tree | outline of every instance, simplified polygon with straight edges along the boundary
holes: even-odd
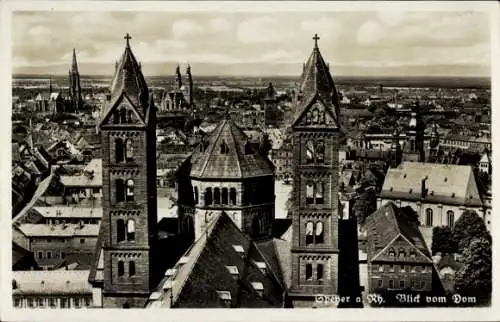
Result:
[[[452,230],[446,226],[440,227],[433,227],[432,244],[432,253],[434,256],[437,252],[441,252],[444,256],[446,254],[450,254],[455,252],[456,248],[453,242],[452,235]]]
[[[470,244],[472,239],[477,238],[481,238],[483,237],[487,239],[490,238],[483,220],[479,216],[475,211],[469,210],[465,210],[460,217],[456,222],[452,234],[452,238],[453,242],[457,247],[457,251],[463,253],[464,251]]]
[[[465,256],[464,266],[457,272],[455,282],[455,287],[458,293],[464,295],[474,295],[482,299],[489,298],[492,288],[492,255],[491,242],[486,238],[482,237],[473,239],[468,247],[464,251],[464,258]]]
[[[359,224],[363,224],[366,218],[371,214],[377,209],[377,198],[375,193],[372,189],[364,192],[360,194],[359,198],[354,202],[353,209],[354,214],[356,217]]]

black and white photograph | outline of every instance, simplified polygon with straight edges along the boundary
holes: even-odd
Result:
[[[388,3],[282,2],[269,3],[235,2],[114,2],[100,9],[100,3],[41,3],[17,7],[8,0],[1,15],[9,17],[7,34],[9,97],[3,99],[6,131],[2,160],[9,167],[2,229],[8,254],[2,261],[10,289],[1,292],[8,298],[9,312],[20,318],[31,312],[72,312],[82,320],[104,309],[156,310],[163,319],[177,309],[264,309],[271,314],[297,308],[313,308],[325,315],[361,311],[375,317],[394,308],[458,310],[467,308],[469,318],[485,319],[494,305],[493,234],[492,150],[493,58],[498,58],[498,31],[493,31],[500,7],[495,2],[464,5],[422,3],[409,6]],[[399,320],[412,319],[412,311],[399,312]],[[202,319],[216,311],[196,310]],[[267,318],[262,313],[251,320]]]

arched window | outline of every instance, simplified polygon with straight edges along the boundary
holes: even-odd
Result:
[[[135,276],[136,272],[135,262],[134,261],[130,261],[129,264],[129,275],[130,277]]]
[[[123,220],[122,219],[118,219],[120,220],[117,220],[116,224],[117,242],[120,242],[125,240],[125,224]]]
[[[307,263],[305,269],[305,279],[307,280],[311,280],[312,278],[312,265],[311,263]]]
[[[228,148],[227,144],[223,141],[220,145],[220,148],[221,154],[227,154],[228,152]]]
[[[315,158],[317,163],[324,163],[325,146],[323,141],[320,140],[317,144],[316,149],[316,158]]]
[[[410,256],[411,258],[415,258],[416,257],[416,253],[415,250],[411,249],[413,250],[410,250]]]
[[[396,254],[394,249],[392,248],[390,248],[389,251],[389,256],[391,257],[395,257]]]
[[[306,223],[306,245],[310,245],[314,243],[314,226],[313,222],[310,221]]]
[[[309,182],[307,183],[306,184],[306,204],[309,205],[314,203],[314,186],[313,182]]]
[[[124,275],[124,262],[120,260],[117,265],[118,266],[117,269],[118,276],[120,277]]]
[[[257,216],[255,216],[252,221],[252,231],[255,236],[261,234],[263,229],[262,224],[262,219]]]
[[[222,199],[222,203],[223,205],[227,205],[228,203],[228,189],[224,187],[223,189],[222,187],[222,196],[221,194]]]
[[[317,109],[314,109],[312,112],[312,124],[318,124],[319,122],[319,113]]]
[[[195,204],[197,204],[199,200],[198,189],[195,185],[194,190],[194,200]]]
[[[250,142],[248,140],[245,144],[245,154],[247,154],[248,155],[253,153]]]
[[[229,194],[229,198],[232,205],[236,205],[236,189],[234,188],[230,188]]]
[[[124,158],[124,153],[123,155],[124,149],[124,147],[123,142],[121,138],[116,138],[115,141],[115,155],[116,163],[123,162]]]
[[[122,179],[115,179],[115,186],[116,198],[116,202],[120,202],[124,201],[124,183]]]
[[[318,244],[322,244],[324,241],[324,234],[323,223],[321,222],[317,222],[315,228],[315,243]]]
[[[447,218],[448,226],[452,229],[453,229],[455,220],[454,219],[454,212],[452,210],[448,210],[450,211],[447,211]]]
[[[319,263],[317,265],[317,280],[322,280],[324,275],[324,268],[323,264]]]
[[[431,208],[427,208],[425,212],[426,212],[426,218],[425,225],[428,226],[432,226],[433,224],[433,210]]]
[[[134,199],[134,182],[132,179],[128,179],[126,183],[126,201],[133,201]]]
[[[405,252],[403,248],[400,248],[398,251],[398,257],[400,258],[404,258],[406,256]]]
[[[213,201],[212,193],[212,189],[210,188],[206,188],[205,195],[205,205],[212,205]]]
[[[324,202],[324,183],[322,182],[316,182],[315,185],[315,203],[318,204],[323,204]]]
[[[127,115],[126,119],[127,123],[132,123],[132,111],[130,110],[127,111]]]
[[[307,141],[306,144],[306,163],[313,163],[314,161],[314,156],[315,152],[314,145],[312,141]]]
[[[117,111],[116,109],[113,113],[113,123],[116,124],[120,123],[120,117],[118,109]]]
[[[131,219],[130,218],[127,222],[127,241],[134,241],[135,239],[135,221]]]
[[[214,188],[214,204],[219,204],[221,203],[221,199],[220,190],[219,188]]]
[[[124,108],[120,109],[120,123],[125,123],[127,122],[126,117],[126,110],[127,109]]]
[[[132,160],[134,156],[134,150],[133,143],[131,139],[127,139],[125,142],[125,157],[127,160],[128,161]]]

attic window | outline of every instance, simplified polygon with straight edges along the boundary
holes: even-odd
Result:
[[[162,294],[163,293],[157,292],[153,292],[149,298],[150,300],[155,301],[160,299]]]
[[[241,255],[244,255],[244,250],[242,246],[240,245],[233,245],[233,249],[238,253]]]
[[[251,284],[255,291],[261,296],[263,295],[264,287],[262,283],[260,282],[252,282]]]
[[[231,307],[231,293],[228,291],[216,291],[219,299],[224,307]]]
[[[185,264],[189,261],[189,257],[187,256],[182,256],[179,260],[179,264]]]
[[[405,174],[404,173],[403,178],[406,178],[408,176]]]
[[[430,194],[432,197],[434,195],[434,191],[431,191]]]
[[[178,269],[167,269],[166,273],[165,271],[165,276],[170,277],[174,276],[176,274],[177,270]]]
[[[221,154],[226,154],[230,151],[228,151],[229,149],[226,143],[224,141],[220,144],[220,148]]]
[[[239,276],[239,272],[237,267],[235,266],[226,266],[226,268],[230,274],[231,274],[233,278],[237,279]]]
[[[412,193],[413,189],[411,187],[409,190],[410,195]]]
[[[453,192],[451,196],[453,199],[455,197],[455,193]]]
[[[245,144],[245,154],[247,155],[252,154],[253,151],[252,150],[251,145],[249,141],[248,140]]]
[[[448,180],[446,176],[444,179],[444,182],[448,182],[446,181]]]
[[[392,192],[393,191],[393,187],[390,187],[390,191]]]
[[[266,274],[266,266],[265,262],[255,262],[256,265],[263,274]]]
[[[175,284],[175,281],[169,280],[165,281],[165,282],[163,286],[163,290],[168,290],[172,289]]]

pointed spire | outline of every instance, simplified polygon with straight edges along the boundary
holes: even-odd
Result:
[[[180,90],[182,86],[182,77],[180,71],[180,67],[181,66],[177,65],[176,70],[176,81],[177,89]]]
[[[189,63],[187,66],[187,67],[186,71],[187,75],[191,76],[191,68]]]
[[[73,50],[72,65],[71,70],[73,73],[77,73],[78,71],[78,66],[76,56],[76,51],[74,47]]]
[[[52,93],[53,92],[52,83],[52,76],[50,76],[49,81],[49,93]]]

